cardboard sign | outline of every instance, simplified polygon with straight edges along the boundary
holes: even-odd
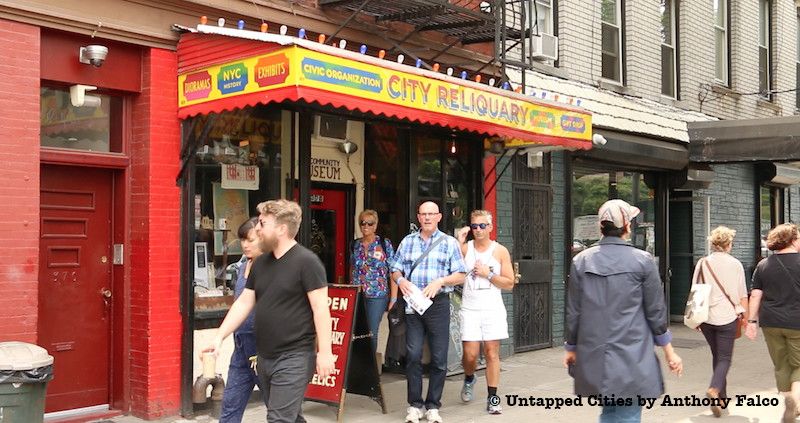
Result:
[[[329,306],[332,323],[332,352],[335,357],[335,367],[331,375],[321,379],[315,372],[305,394],[305,399],[338,406],[337,421],[341,422],[344,409],[345,396],[346,392],[368,396],[380,404],[383,414],[387,413],[377,370],[377,365],[371,343],[372,334],[367,325],[365,307],[361,298],[360,285],[328,285]]]

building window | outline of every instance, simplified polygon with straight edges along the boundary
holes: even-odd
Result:
[[[480,152],[475,147],[477,141],[472,134],[462,133],[451,133],[416,129],[409,132],[411,149],[410,153],[412,177],[411,196],[414,207],[424,201],[433,201],[440,205],[442,217],[439,227],[444,233],[451,233],[469,223],[469,212],[479,204],[476,192],[479,177],[474,164],[479,161],[478,156]]]
[[[714,11],[715,15],[715,76],[718,81],[725,85],[729,85],[728,62],[729,64],[728,51],[728,13],[727,0],[713,0]]]
[[[661,54],[662,78],[661,91],[663,95],[677,99],[677,82],[678,78],[677,71],[677,42],[676,38],[677,34],[676,27],[676,0],[660,0],[661,16]]]
[[[638,248],[655,254],[656,236],[654,191],[646,185],[644,174],[640,173],[576,164],[572,179],[572,206],[573,232],[572,251],[573,255],[595,244],[601,237],[600,229],[597,223],[597,212],[600,206],[609,199],[622,199],[640,208],[641,214],[631,224],[631,243]]]
[[[622,10],[621,0],[602,0],[601,7],[601,16],[602,36],[601,44],[602,56],[602,78],[622,84],[623,84],[622,61],[623,61],[622,42]]]
[[[553,14],[553,0],[535,0],[536,26],[536,31],[532,32],[536,34],[543,33],[554,35]]]
[[[759,92],[761,97],[767,99],[771,99],[771,92],[772,88],[770,71],[771,63],[771,42],[770,38],[771,16],[771,0],[759,0]]]
[[[91,92],[85,95],[84,104],[77,106],[73,105],[69,88],[55,87],[41,87],[40,92],[40,142],[42,147],[89,151],[94,152],[122,152],[122,98]]]

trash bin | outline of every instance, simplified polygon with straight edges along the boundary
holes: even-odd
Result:
[[[53,377],[53,357],[43,348],[33,344],[11,341],[13,342],[0,342],[0,423],[36,423],[43,422],[46,385]]]

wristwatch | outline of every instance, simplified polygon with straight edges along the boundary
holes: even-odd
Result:
[[[753,319],[749,319],[748,321],[747,319],[747,323],[758,323],[758,320]]]
[[[496,275],[491,269],[487,275],[487,281],[488,279],[491,283],[491,279]]]

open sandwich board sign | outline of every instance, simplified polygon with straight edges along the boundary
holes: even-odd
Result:
[[[322,379],[315,372],[305,394],[305,399],[337,406],[337,422],[342,422],[346,395],[348,393],[367,396],[377,402],[381,407],[383,414],[387,412],[377,367],[375,354],[372,350],[371,339],[373,335],[368,328],[364,303],[362,299],[360,285],[328,285],[329,306],[332,323],[332,352],[335,357],[335,367],[331,375]]]

